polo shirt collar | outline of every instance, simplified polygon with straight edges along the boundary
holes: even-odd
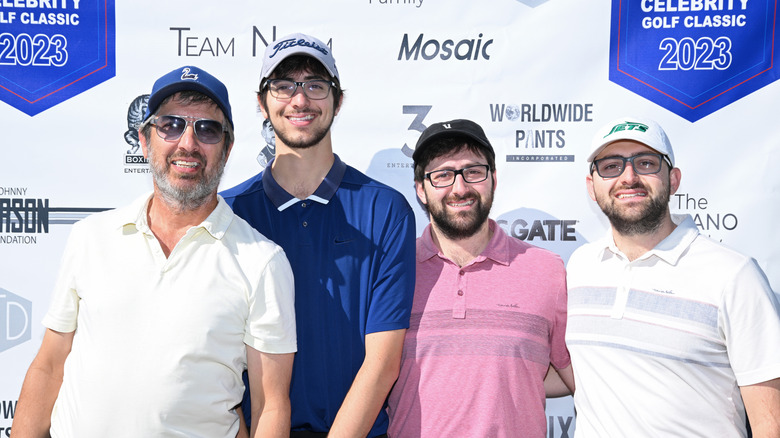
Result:
[[[673,222],[677,225],[670,235],[660,242],[651,250],[636,260],[645,260],[653,257],[657,257],[671,265],[676,265],[687,249],[700,233],[691,216],[687,214],[681,215],[672,213],[671,217]],[[603,247],[600,253],[600,257],[602,260],[612,255],[618,255],[625,257],[621,251],[616,246],[610,229],[608,235],[603,239],[602,243]]]
[[[119,210],[120,214],[120,219],[122,226],[134,226],[137,230],[146,234],[152,234],[148,221],[147,212],[149,203],[154,193],[149,193],[134,201],[128,208]],[[216,239],[220,239],[224,236],[234,217],[232,210],[220,195],[217,195],[218,199],[218,203],[216,207],[206,219],[200,224],[192,228],[203,228],[208,232]]]
[[[344,177],[346,170],[346,164],[340,160],[337,154],[334,154],[334,163],[322,182],[312,195],[308,196],[307,199],[323,204],[327,204],[336,192]],[[276,158],[267,164],[262,177],[263,188],[266,194],[279,211],[283,211],[285,209],[301,200],[293,196],[284,190],[273,177],[271,167]]]
[[[509,265],[511,258],[508,237],[504,231],[500,228],[494,220],[490,219],[488,221],[489,227],[493,234],[489,243],[482,253],[475,258],[470,264],[480,262],[488,258],[499,264]],[[436,256],[449,260],[439,249],[433,241],[431,224],[428,224],[420,237],[420,244],[417,253],[417,261],[422,262]]]

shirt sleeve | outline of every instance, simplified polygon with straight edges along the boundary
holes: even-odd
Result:
[[[559,280],[555,282],[557,288],[553,291],[556,295],[553,324],[550,340],[551,349],[550,360],[553,366],[557,369],[565,368],[571,364],[571,361],[567,347],[565,343],[565,338],[567,319],[567,308],[568,300],[566,276],[564,265],[562,260],[558,258],[559,269],[554,273]]]
[[[748,259],[737,270],[731,281],[725,286],[719,321],[731,364],[739,386],[745,386],[763,382],[780,377],[780,306],[777,295],[772,290],[766,277],[753,259]]]
[[[83,266],[83,255],[84,240],[83,232],[84,222],[77,222],[72,228],[62,258],[58,274],[53,291],[49,309],[42,322],[45,327],[58,332],[68,333],[76,331],[80,300],[77,287],[78,268]]]
[[[249,297],[249,315],[245,332],[244,342],[258,351],[275,354],[293,353],[297,351],[297,341],[294,302],[294,282],[291,267],[282,249],[277,246],[276,251],[267,264]]]
[[[370,333],[408,328],[410,317],[415,284],[415,235],[416,231],[414,216],[406,201],[401,199],[403,214],[389,217],[400,217],[390,229],[379,240],[381,244],[381,251],[379,252],[378,269],[371,293],[370,304],[366,326],[366,334]]]

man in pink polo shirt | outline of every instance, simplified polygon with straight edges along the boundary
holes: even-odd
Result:
[[[545,375],[559,376],[570,392],[574,389],[569,355],[564,342],[567,298],[564,264],[558,255],[508,236],[489,216],[497,180],[494,150],[481,127],[470,120],[453,120],[432,125],[422,133],[413,155],[417,195],[429,214],[431,222],[416,243],[416,286],[410,326],[405,337],[400,375],[388,399],[389,437],[544,437],[546,433],[545,400]]]

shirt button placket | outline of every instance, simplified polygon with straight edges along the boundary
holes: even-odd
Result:
[[[466,274],[464,270],[460,269],[457,274],[457,289],[454,301],[452,317],[455,319],[465,319],[466,315]]]

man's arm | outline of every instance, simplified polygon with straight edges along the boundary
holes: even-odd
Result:
[[[398,377],[406,329],[395,330],[372,333],[366,335],[366,356],[341,407],[338,412],[328,437],[366,437],[377,418],[390,390]]]
[[[741,386],[740,390],[745,406],[754,438],[780,438],[780,378],[775,379],[753,385]]]
[[[63,333],[47,329],[44,336],[40,350],[31,364],[25,377],[12,424],[13,438],[40,437],[48,437],[51,424],[51,414],[62,383],[64,371],[64,363],[71,350],[75,332]]]
[[[260,437],[289,437],[290,432],[291,410],[289,391],[294,357],[294,353],[280,354],[263,353],[247,345],[247,364],[250,388],[252,413],[251,420],[250,436],[255,438]]]
[[[551,364],[544,380],[544,385],[546,396],[550,398],[561,397],[574,394],[575,388],[573,372],[571,365],[562,369],[556,370]]]

